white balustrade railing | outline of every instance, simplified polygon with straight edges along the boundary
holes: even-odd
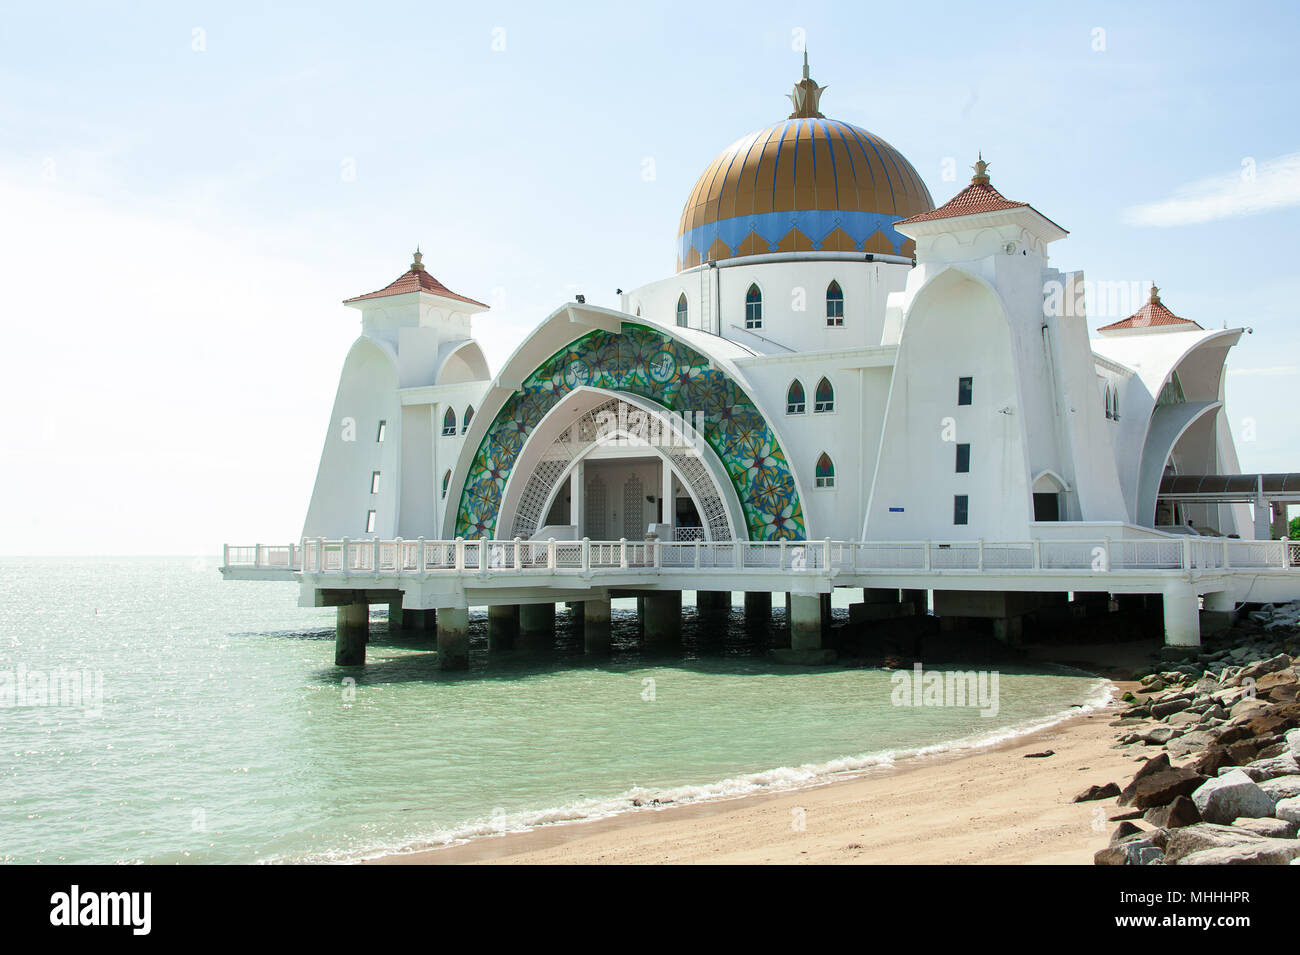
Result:
[[[864,542],[856,541],[696,541],[447,540],[309,539],[293,545],[225,545],[225,568],[298,571],[316,574],[391,576],[451,571],[460,573],[637,571],[746,570],[773,572],[894,572],[1203,571],[1281,569],[1300,570],[1300,541],[1260,541],[1186,537],[1178,539],[1050,540],[1009,542],[977,541]]]

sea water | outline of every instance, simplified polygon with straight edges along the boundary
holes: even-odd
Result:
[[[615,601],[612,653],[598,662],[582,656],[581,622],[561,608],[552,649],[487,654],[485,612],[471,613],[471,668],[459,673],[436,670],[431,636],[388,632],[382,608],[374,608],[365,668],[334,667],[334,610],[297,608],[295,584],[223,581],[209,558],[4,558],[0,620],[0,729],[0,860],[29,863],[234,863],[354,859],[519,829],[764,790],[815,784],[835,774],[869,771],[909,756],[989,743],[1043,725],[1107,699],[1105,681],[1065,669],[1001,670],[996,716],[972,706],[900,706],[887,670],[773,665],[736,608],[725,625],[701,625],[687,606],[681,647],[652,653],[639,645],[634,611]],[[70,696],[71,674],[86,675],[84,696]]]

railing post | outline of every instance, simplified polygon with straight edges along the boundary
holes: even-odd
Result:
[[[744,542],[738,538],[733,541],[734,550],[733,553],[733,564],[735,569],[739,570],[743,569],[743,560]]]
[[[259,544],[254,544],[254,567],[257,568],[262,566],[262,549],[263,545]]]
[[[582,540],[581,559],[581,568],[584,575],[590,571],[590,539],[585,536]]]
[[[923,564],[922,569],[927,572],[931,570],[931,541],[927,538],[923,543]]]
[[[426,571],[425,544],[425,540],[422,536],[417,539],[417,571],[420,575],[424,575]]]
[[[858,568],[857,560],[858,556],[858,542],[855,540],[849,542],[850,552],[850,567],[853,572],[856,573]]]
[[[229,544],[223,544],[223,566],[229,566]],[[1284,554],[1285,557],[1285,551]]]
[[[1041,539],[1035,538],[1033,542],[1032,557],[1034,571],[1041,570]]]
[[[519,571],[522,567],[522,562],[521,547],[522,539],[517,536],[514,539],[514,569]]]
[[[1105,556],[1105,569],[1108,573],[1113,570],[1112,543],[1112,539],[1108,536],[1104,538]]]
[[[984,569],[985,556],[984,558],[984,539],[980,538],[978,541],[978,570],[982,572]]]
[[[627,569],[628,565],[627,548],[627,543],[626,538],[620,538],[619,543],[619,562],[620,569]]]
[[[380,557],[381,551],[380,542],[380,538],[377,536],[372,539],[372,563],[371,570],[374,575],[379,575],[380,571]]]
[[[783,538],[779,543],[779,569],[784,571],[785,565],[786,541]]]
[[[823,570],[829,571],[831,567],[831,539],[828,537],[824,539],[824,557]]]
[[[1185,571],[1190,570],[1191,566],[1191,542],[1190,537],[1184,536],[1182,540],[1182,566]]]
[[[324,564],[324,543],[323,538],[315,538],[315,552],[316,556],[315,563],[315,569],[316,573],[324,573],[325,569]]]
[[[479,567],[480,575],[485,577],[489,569],[488,538],[484,536],[480,537]]]
[[[394,542],[395,546],[394,575],[400,577],[404,560],[403,549],[403,538],[397,537]]]
[[[646,546],[652,549],[653,553],[653,566],[656,571],[660,570],[662,566],[662,541],[656,540],[652,542],[648,541]]]
[[[454,564],[455,570],[459,573],[464,571],[464,541],[462,537],[457,537],[454,546]]]
[[[1223,563],[1222,565],[1225,570],[1229,568],[1229,551],[1228,538],[1224,537],[1222,544],[1223,551],[1222,556]]]
[[[557,564],[557,547],[555,538],[548,538],[547,547],[547,565],[549,570],[555,571]]]
[[[340,564],[340,571],[346,576],[350,575],[351,571],[350,562],[350,538],[344,537],[342,541],[342,550]]]
[[[701,566],[701,541],[697,540],[695,543],[694,554],[694,567],[697,571]]]

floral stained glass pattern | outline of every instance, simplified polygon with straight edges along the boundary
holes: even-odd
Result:
[[[653,401],[672,411],[690,416],[702,413],[704,438],[722,462],[738,496],[751,540],[805,539],[803,515],[790,466],[771,428],[745,392],[691,347],[642,325],[625,323],[621,335],[597,330],[567,345],[536,368],[498,412],[471,461],[458,509],[455,534],[466,538],[494,535],[505,486],[526,438],[558,401],[579,385],[628,392]]]

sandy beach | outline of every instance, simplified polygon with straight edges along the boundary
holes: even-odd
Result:
[[[1115,811],[1115,799],[1072,804],[1072,798],[1091,784],[1126,783],[1141,759],[1115,748],[1114,704],[986,749],[912,759],[889,769],[791,792],[752,795],[738,799],[638,811],[611,818],[476,839],[464,844],[367,860],[379,864],[509,863],[514,864],[810,863],[823,864],[1090,864],[1117,824],[1106,821]],[[1034,658],[1069,663],[1111,677],[1126,675],[1150,656],[1155,644],[1138,643],[1040,648]],[[1116,680],[1115,696],[1135,685]],[[1032,759],[1048,749],[1054,755]]]

